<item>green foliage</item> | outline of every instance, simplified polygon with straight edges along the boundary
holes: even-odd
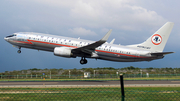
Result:
[[[100,70],[117,70],[115,68],[111,67],[104,67],[102,68],[98,67],[93,69]]]
[[[63,75],[69,75],[69,70],[65,70],[62,74]]]
[[[28,69],[34,71],[40,70],[42,69],[33,68],[32,69]]]
[[[143,68],[141,68],[130,66],[128,67],[127,67],[116,69],[112,67],[106,67],[88,68],[77,69],[75,68],[70,70],[71,71],[71,75],[83,75],[84,72],[91,72],[89,73],[94,74],[94,70],[95,70],[95,74],[116,74],[116,72],[122,73],[125,74],[140,74],[140,70],[142,70],[142,73],[145,74],[147,73],[152,74],[180,74],[180,68],[164,67],[166,68],[158,68],[150,67],[141,69]],[[65,70],[61,68],[60,69],[54,68],[50,69],[46,68],[44,69],[32,68],[32,69],[17,71],[13,70],[15,71],[5,71],[4,73],[0,73],[0,74],[5,75],[34,75],[38,74],[36,75],[42,75],[42,73],[45,73],[46,75],[50,75],[50,70],[52,75],[69,75],[69,70]]]
[[[83,72],[80,71],[75,68],[71,70],[66,70],[61,74],[64,75],[69,75],[69,71],[70,71],[70,75],[83,75]]]
[[[72,70],[71,71],[71,75],[83,75],[83,72],[80,71],[75,68]]]
[[[152,67],[150,67],[148,68],[145,69],[151,70],[155,68]]]
[[[92,75],[94,73],[94,69],[90,68],[86,68],[85,71],[86,72],[90,72]]]
[[[120,69],[122,70],[140,70],[140,68],[131,66],[130,67],[126,67]]]
[[[91,87],[82,88],[78,87],[78,88],[71,87],[73,88],[1,88],[0,91],[0,100],[3,101],[121,101],[122,99],[121,92],[121,88],[119,87],[97,87],[89,88]],[[125,101],[179,101],[180,91],[180,87],[126,87],[125,90]]]
[[[104,70],[101,70],[97,71],[97,74],[116,74],[116,71]]]

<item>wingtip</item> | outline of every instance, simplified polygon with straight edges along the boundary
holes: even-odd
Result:
[[[107,41],[112,31],[112,29],[110,29],[107,33],[101,40],[106,41]]]

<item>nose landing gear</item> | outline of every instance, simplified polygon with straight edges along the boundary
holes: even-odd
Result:
[[[80,61],[80,64],[86,64],[88,61],[84,58],[86,57],[82,57]]]

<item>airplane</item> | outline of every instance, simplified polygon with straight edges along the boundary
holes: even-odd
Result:
[[[30,32],[18,32],[4,38],[6,41],[15,46],[19,48],[18,53],[21,53],[21,47],[26,48],[53,52],[55,56],[65,57],[68,58],[72,58],[81,57],[80,64],[85,64],[88,62],[86,58],[100,59],[105,60],[120,62],[133,62],[146,61],[150,61],[164,58],[164,55],[173,53],[175,52],[163,52],[165,46],[170,34],[174,24],[173,22],[167,22],[158,30],[150,37],[145,41],[143,43],[131,45],[122,46],[122,45],[113,44],[115,39],[113,39],[109,44],[107,41],[112,31],[112,29],[108,31],[106,35],[101,39],[99,41],[95,41],[85,40],[78,38],[73,38],[54,35],[40,33]]]

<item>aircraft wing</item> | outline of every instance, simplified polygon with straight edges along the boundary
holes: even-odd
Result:
[[[76,53],[79,52],[77,53],[81,52],[89,54],[93,54],[91,53],[96,50],[94,49],[100,46],[105,43],[108,39],[112,31],[112,30],[113,29],[109,30],[105,36],[100,40],[88,45],[81,47],[73,49],[72,50],[73,53]]]

